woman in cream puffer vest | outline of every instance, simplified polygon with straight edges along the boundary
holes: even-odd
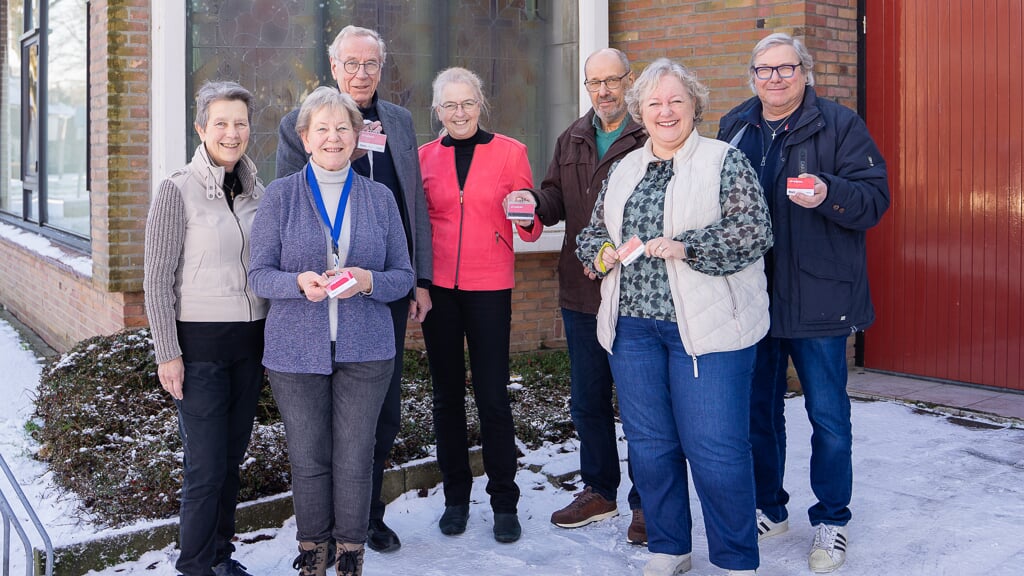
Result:
[[[755,344],[769,329],[768,304],[762,256],[772,244],[769,216],[755,174],[744,154],[726,144],[700,136],[695,128],[707,106],[707,89],[683,66],[662,58],[648,66],[627,95],[629,111],[651,136],[646,145],[623,158],[611,171],[595,207],[591,223],[578,236],[580,260],[603,278],[597,337],[609,354],[636,483],[644,504],[649,549],[654,555],[644,568],[644,576],[673,575],[691,566],[692,539],[687,477],[688,463],[704,513],[711,562],[733,574],[753,574],[759,562],[756,534],[753,473],[748,433],[749,398]]]

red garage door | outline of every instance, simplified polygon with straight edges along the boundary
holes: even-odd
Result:
[[[866,333],[864,356],[866,367],[936,378],[1021,390],[1024,370],[1022,242],[1022,172],[1024,129],[1024,50],[1021,0],[866,0],[866,111],[868,123],[888,162],[893,204],[882,223],[869,233],[869,269],[878,322]]]

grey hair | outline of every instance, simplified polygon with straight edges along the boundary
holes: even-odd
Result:
[[[584,64],[584,74],[591,58],[603,53],[611,53],[617,57],[622,65],[624,70],[628,73],[630,70],[630,63],[626,54],[622,51],[615,48],[603,48],[594,52],[587,57]]]
[[[665,58],[659,58],[646,67],[633,85],[627,92],[625,96],[628,111],[633,119],[642,126],[641,104],[656,87],[662,77],[668,75],[676,77],[683,85],[694,103],[694,124],[699,124],[703,119],[703,114],[709,104],[709,89],[702,83],[698,79],[694,73],[682,65]]]
[[[195,122],[197,126],[205,128],[209,119],[209,106],[216,101],[240,101],[246,104],[248,120],[251,123],[254,112],[254,99],[251,93],[245,88],[233,81],[206,81],[196,93],[196,113]]]
[[[371,29],[351,25],[347,25],[338,33],[334,40],[328,48],[328,55],[331,61],[337,60],[337,52],[340,48],[341,43],[346,39],[350,37],[367,37],[376,41],[378,45],[381,66],[383,67],[386,59],[386,45],[379,33]]]
[[[433,93],[431,106],[432,114],[440,120],[437,110],[441,103],[442,94],[446,86],[453,83],[466,84],[474,91],[474,97],[479,103],[482,116],[489,115],[490,110],[488,101],[483,93],[482,81],[477,74],[465,68],[459,67],[450,67],[440,72],[433,81],[432,88]],[[446,131],[442,128],[440,135],[445,135]]]
[[[757,57],[765,51],[778,46],[791,46],[796,53],[806,80],[805,85],[814,87],[815,83],[813,68],[814,63],[812,55],[801,40],[784,33],[773,33],[760,40],[752,51],[748,69],[749,83],[750,88],[756,93],[755,84],[755,76],[753,68]]]
[[[342,110],[348,114],[353,131],[357,134],[363,128],[363,117],[353,99],[347,94],[341,92],[337,89],[326,86],[322,86],[317,88],[305,98],[300,108],[296,124],[296,133],[301,136],[308,130],[312,116],[321,110],[327,108],[335,111]]]

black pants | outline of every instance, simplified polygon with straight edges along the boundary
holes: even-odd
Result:
[[[401,425],[401,384],[403,368],[403,355],[410,301],[406,298],[389,303],[394,327],[396,355],[394,361],[394,371],[389,383],[389,387],[378,417],[374,450],[370,519],[383,519],[386,506],[381,497],[382,483],[385,466]]]
[[[517,459],[513,421],[508,397],[511,312],[511,290],[469,291],[432,287],[430,291],[433,307],[422,326],[433,383],[433,420],[437,443],[437,456],[443,479],[446,505],[469,504],[473,476],[469,464],[465,406],[466,378],[463,339],[468,343],[473,388],[480,421],[484,468],[488,478],[487,489],[493,511],[501,513],[516,512],[520,491],[515,482]]]
[[[235,511],[240,483],[239,466],[249,445],[264,370],[261,364],[262,350],[256,350],[252,357],[234,361],[217,361],[207,362],[185,361],[184,398],[176,402],[179,415],[179,426],[184,452],[183,484],[181,497],[179,541],[180,555],[176,565],[178,571],[187,576],[211,574],[211,567],[230,558],[233,547],[231,540],[235,534]]]

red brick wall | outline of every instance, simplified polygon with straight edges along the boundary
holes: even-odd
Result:
[[[610,45],[626,52],[638,72],[657,57],[669,57],[696,71],[700,79],[711,88],[711,106],[700,129],[702,134],[713,137],[717,132],[717,121],[733,107],[753,95],[748,85],[747,70],[751,50],[762,37],[774,32],[784,32],[804,39],[815,60],[816,92],[856,109],[856,55],[857,45],[856,0],[609,0]]]
[[[92,277],[84,276],[58,261],[28,250],[0,238],[0,303],[60,352],[88,337],[146,325],[141,290],[145,221],[149,200],[149,67],[149,0],[92,0],[89,7],[90,52],[89,71],[90,93],[90,147],[91,237]]]
[[[565,339],[558,302],[557,253],[530,253],[518,255],[516,259],[516,285],[512,295],[512,322],[511,347],[513,352],[527,351],[542,348],[565,348]],[[407,333],[406,348],[423,349],[422,334],[418,324],[410,322]]]

